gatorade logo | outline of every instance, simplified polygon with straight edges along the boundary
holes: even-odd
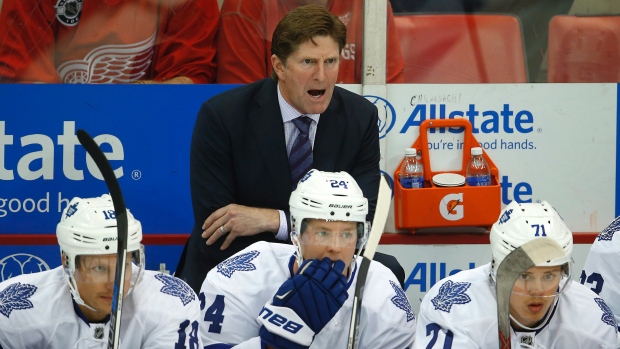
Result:
[[[455,193],[453,194],[449,194],[443,197],[439,205],[439,209],[441,216],[445,219],[449,221],[456,221],[462,219],[464,216],[463,197],[463,193]]]

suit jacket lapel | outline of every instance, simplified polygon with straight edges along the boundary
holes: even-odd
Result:
[[[263,85],[256,94],[254,99],[258,107],[251,111],[249,117],[249,121],[254,134],[261,157],[258,161],[262,161],[268,173],[270,179],[274,188],[274,195],[279,195],[279,201],[283,202],[286,207],[288,204],[290,192],[286,190],[277,190],[277,188],[291,188],[290,172],[287,154],[282,118],[277,96],[277,83],[273,80],[269,78]]]
[[[343,136],[346,131],[346,119],[341,110],[336,88],[332,99],[327,109],[320,117],[314,143],[313,154],[313,167],[325,171],[336,171],[336,164],[340,150],[341,143],[344,138]]]

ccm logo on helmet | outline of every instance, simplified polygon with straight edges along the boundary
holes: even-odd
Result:
[[[112,241],[116,241],[117,239],[117,237],[110,237],[108,238],[103,238],[103,242]]]
[[[333,204],[329,204],[329,207],[337,208],[350,209],[354,206],[351,205],[347,205]]]
[[[271,323],[277,326],[282,328],[284,330],[294,334],[304,327],[303,325],[287,319],[287,318],[279,314],[275,313],[271,310],[263,307],[259,315],[259,316],[267,320]]]

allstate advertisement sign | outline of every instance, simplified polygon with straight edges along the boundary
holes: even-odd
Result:
[[[193,224],[189,183],[189,149],[194,121],[201,104],[211,96],[232,87],[227,85],[176,86],[102,85],[0,85],[0,233],[52,233],[62,210],[73,196],[99,196],[107,190],[99,172],[77,141],[76,129],[85,129],[100,143],[119,179],[127,205],[142,222],[146,233],[189,233]],[[526,202],[546,200],[554,205],[575,232],[596,232],[606,226],[616,215],[617,119],[617,84],[481,84],[477,85],[387,85],[387,98],[370,94],[365,97],[379,108],[379,131],[385,146],[383,150],[384,171],[391,175],[403,157],[404,151],[418,136],[420,123],[425,119],[466,118],[472,123],[474,135],[499,169],[502,203],[506,204],[511,200]],[[464,156],[469,157],[469,149],[463,149],[463,132],[455,128],[429,131],[429,147],[433,171],[454,170]],[[394,232],[393,216],[386,225],[386,232]],[[344,85],[349,89],[361,92],[360,85]],[[459,209],[467,210],[467,203],[463,202]]]
[[[380,114],[389,115],[393,109],[395,117],[386,130],[385,172],[392,175],[404,156],[404,149],[410,147],[419,135],[419,124],[428,119],[465,118],[471,122],[473,134],[498,168],[503,206],[513,200],[520,202],[535,202],[547,200],[560,212],[574,232],[599,232],[620,213],[616,200],[618,190],[616,178],[617,158],[617,84],[505,84],[439,85],[427,84],[422,85],[388,85],[386,101],[377,98]],[[463,157],[470,158],[470,149],[463,149],[463,128],[428,129],[428,145],[432,170],[436,172],[460,170]],[[387,221],[386,231],[394,231],[393,217]],[[439,213],[445,214],[445,205],[438,205]],[[467,202],[462,202],[460,209],[467,210]],[[451,218],[459,218],[456,213]]]
[[[91,134],[107,155],[123,189],[127,207],[141,220],[145,233],[187,233],[191,231],[193,220],[189,187],[189,149],[194,121],[201,104],[211,96],[232,87],[228,85],[177,86],[172,89],[166,86],[36,85],[0,85],[0,233],[52,233],[63,209],[74,196],[98,196],[108,191],[96,166],[80,145],[75,135],[76,129],[83,129]]]

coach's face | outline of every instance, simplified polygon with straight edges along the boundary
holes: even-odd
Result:
[[[114,287],[116,264],[116,254],[108,254],[106,255],[86,255],[80,256],[73,276],[76,281],[78,291],[83,301],[94,310],[88,308],[82,305],[79,306],[85,316],[89,321],[94,322],[101,321],[111,313],[112,301],[114,291]],[[128,253],[126,266],[124,296],[126,296],[129,286],[132,274],[131,263],[131,255]]]
[[[276,55],[272,55],[272,63],[274,70],[278,76],[281,93],[285,100],[303,114],[321,114],[326,110],[331,100],[339,69],[339,48],[337,43],[331,36],[317,36],[303,43],[283,63]]]

